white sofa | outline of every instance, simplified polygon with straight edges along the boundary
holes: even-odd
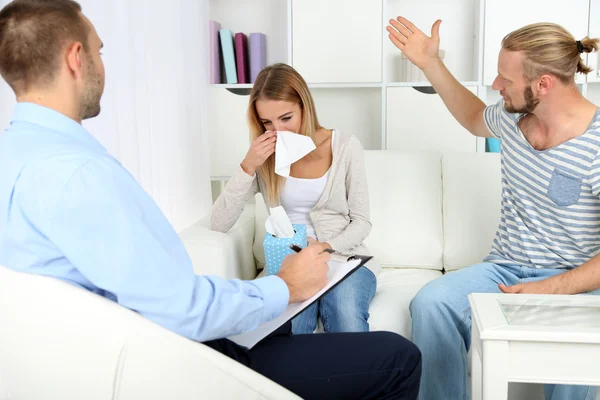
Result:
[[[0,400],[59,399],[63,400],[88,399],[292,399],[297,397],[281,387],[204,346],[176,335],[109,301],[54,279],[14,272],[0,266]],[[443,157],[437,154],[388,151],[367,151],[365,155],[370,191],[373,228],[367,244],[384,268],[379,278],[378,289],[370,310],[372,329],[394,331],[410,338],[409,301],[423,285],[447,272],[480,261],[487,253],[499,219],[500,181],[499,156],[491,154],[449,154]],[[208,230],[208,218],[180,233],[198,273],[220,275],[229,278],[253,279],[258,272],[253,248],[259,256],[266,210],[258,197],[257,205],[249,205],[233,228],[226,234]],[[510,399],[542,399],[540,387],[510,385]]]
[[[408,307],[411,300],[423,285],[445,273],[480,262],[488,253],[500,218],[500,156],[496,154],[453,153],[441,155],[437,153],[386,151],[364,151],[370,195],[372,231],[366,243],[383,268],[378,280],[378,288],[370,308],[370,325],[372,330],[384,330],[396,332],[406,337],[411,338],[411,321]],[[257,195],[253,205],[248,205],[235,226],[226,234],[207,231],[208,219],[181,233],[198,272],[218,274],[231,278],[251,279],[264,264],[262,242],[267,211],[261,195]],[[543,399],[542,385],[510,384],[508,398],[523,400]]]

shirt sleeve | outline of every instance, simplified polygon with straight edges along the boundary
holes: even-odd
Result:
[[[505,101],[501,100],[493,105],[487,106],[484,110],[484,120],[486,125],[488,129],[492,134],[495,138],[502,139],[502,135],[501,122],[504,115],[511,116],[504,108],[504,102]]]
[[[113,294],[119,303],[164,327],[196,341],[204,341],[221,338],[251,330],[282,313],[289,302],[289,291],[285,282],[276,276],[272,276],[251,281],[227,280],[218,277],[195,275],[190,259],[180,239],[158,207],[132,176],[114,159],[92,159],[81,166],[66,183],[50,221],[48,236],[80,273],[94,285]]]
[[[232,228],[243,211],[246,203],[251,196],[259,192],[259,188],[257,174],[250,176],[239,166],[214,204],[212,210],[210,224],[211,229],[216,231],[225,232]]]

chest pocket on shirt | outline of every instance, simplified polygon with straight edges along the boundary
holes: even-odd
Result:
[[[553,202],[559,206],[569,206],[577,203],[580,197],[581,190],[582,178],[571,175],[559,169],[555,169],[552,174],[548,189],[548,196]]]

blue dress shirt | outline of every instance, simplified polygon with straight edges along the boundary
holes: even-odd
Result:
[[[287,285],[278,277],[272,276],[252,281],[227,280],[217,277],[195,275],[190,259],[180,239],[155,203],[130,174],[77,122],[53,110],[31,103],[21,103],[16,106],[9,128],[0,134],[0,264],[15,270],[51,276],[77,285],[114,301],[179,334],[200,342],[220,338],[250,330],[282,313],[290,300]]]

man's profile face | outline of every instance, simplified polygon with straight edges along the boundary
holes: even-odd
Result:
[[[520,52],[508,51],[503,48],[500,52],[498,60],[498,75],[493,83],[492,88],[499,91],[504,100],[504,106],[505,110],[511,113],[530,113],[534,111],[539,102],[539,97],[535,96],[532,89],[532,83],[525,77],[523,69],[524,55]]]
[[[88,50],[83,54],[85,79],[83,93],[81,101],[82,106],[81,115],[82,120],[95,117],[99,114],[101,109],[100,102],[103,93],[105,82],[105,74],[104,65],[101,56],[101,51],[103,44],[91,22],[86,17],[82,17],[90,24],[90,30],[88,40]]]

